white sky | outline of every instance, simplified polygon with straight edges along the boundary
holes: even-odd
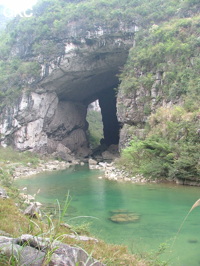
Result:
[[[5,6],[12,10],[19,12],[27,9],[32,7],[37,1],[38,0],[0,0],[0,4]]]

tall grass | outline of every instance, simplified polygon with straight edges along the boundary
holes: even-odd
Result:
[[[174,238],[174,241],[172,242],[171,249],[172,249],[175,243],[182,228],[185,222],[190,214],[196,207],[200,206],[200,199],[198,199],[192,206],[190,210],[189,210],[187,214],[183,220],[183,221],[180,226]]]

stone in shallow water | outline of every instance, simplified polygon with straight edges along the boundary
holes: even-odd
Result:
[[[110,218],[108,219],[115,223],[132,223],[138,221],[140,219],[140,215],[133,212],[128,211],[126,210],[121,209],[117,210],[112,210],[110,213],[112,214]]]
[[[196,239],[189,239],[188,242],[192,244],[194,244],[198,243],[198,240]]]

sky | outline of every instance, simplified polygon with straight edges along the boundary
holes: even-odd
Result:
[[[0,0],[0,5],[3,5],[8,8],[12,10],[13,11],[18,12],[29,9],[30,8],[38,1],[36,0]]]

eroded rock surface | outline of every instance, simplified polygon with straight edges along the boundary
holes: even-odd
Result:
[[[102,113],[112,114],[116,121],[115,126],[116,130],[108,124],[106,118],[104,118],[104,131],[105,139],[109,144],[118,144],[119,136],[119,127],[116,116],[115,95],[111,90],[118,85],[118,81],[117,74],[126,61],[130,47],[133,45],[133,38],[135,31],[135,25],[123,25],[113,31],[100,26],[93,31],[85,28],[84,25],[74,25],[69,27],[67,35],[55,45],[63,48],[57,51],[62,51],[46,58],[41,54],[36,57],[30,55],[26,55],[26,61],[38,61],[41,67],[40,79],[36,80],[32,77],[28,82],[28,87],[30,85],[32,92],[23,92],[20,98],[15,101],[11,106],[7,106],[0,115],[0,142],[2,146],[11,145],[21,151],[29,150],[41,153],[49,153],[54,155],[67,161],[71,161],[76,157],[87,157],[91,154],[87,137],[87,131],[88,125],[86,121],[86,114],[88,105],[95,100],[101,98],[106,99],[109,90],[111,92],[114,105],[114,111],[109,111],[109,102],[102,109]],[[12,54],[17,55],[21,58],[24,58],[23,49],[20,48],[20,43],[16,42],[15,47],[12,48]],[[31,50],[31,43],[27,42],[26,51]]]
[[[66,160],[67,161],[73,161],[75,155],[83,157],[87,156],[90,152],[88,145],[86,134],[87,124],[85,119],[86,115],[86,108],[83,104],[66,101],[59,102],[57,95],[54,93],[48,93],[38,94],[34,92],[29,95],[24,94],[18,103],[14,107],[10,107],[4,110],[2,124],[0,124],[1,140],[2,145],[10,144],[19,150],[29,150],[41,153],[49,153]]]
[[[72,247],[66,244],[64,244],[58,241],[50,241],[50,239],[46,238],[39,237],[35,237],[31,235],[23,235],[19,238],[12,238],[8,237],[0,236],[0,252],[10,257],[14,255],[17,260],[17,265],[21,266],[24,265],[29,265],[38,266],[47,265],[54,266],[52,265],[62,266],[64,265],[73,266],[77,264],[87,266],[92,265],[101,266],[105,265],[91,258],[83,249],[76,247]]]

